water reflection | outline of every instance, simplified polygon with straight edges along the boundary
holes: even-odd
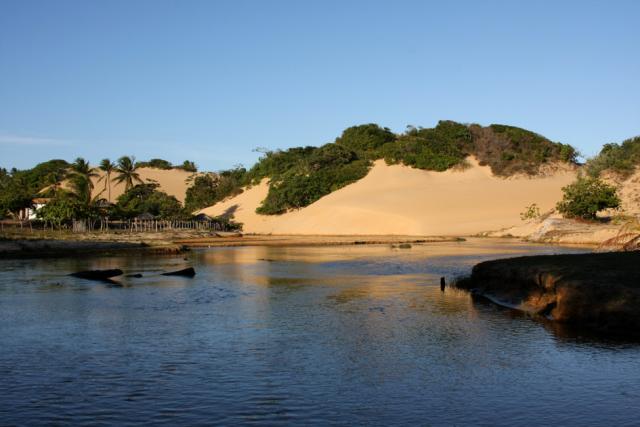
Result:
[[[594,344],[521,315],[470,298],[469,294],[450,288],[441,293],[438,278],[467,273],[473,264],[486,259],[525,253],[569,252],[582,250],[486,240],[413,246],[409,251],[383,246],[298,248],[251,247],[196,250],[185,257],[126,257],[0,261],[0,348],[0,424],[249,424],[453,424],[530,425],[532,419],[541,424],[631,424],[640,417],[640,350],[629,344]],[[143,273],[142,278],[118,277],[120,287],[68,277],[70,271],[119,267],[127,273]],[[197,269],[195,279],[161,276],[161,272],[190,267]]]

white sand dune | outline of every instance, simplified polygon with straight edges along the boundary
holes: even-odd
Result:
[[[158,183],[160,190],[176,197],[179,201],[183,203],[186,196],[186,191],[191,184],[190,178],[195,174],[179,169],[173,169],[167,170],[152,168],[141,168],[137,170],[141,180],[145,183]],[[104,173],[98,169],[99,177],[93,179],[94,186],[92,197],[99,195],[108,200],[108,192],[105,188],[105,180],[98,182],[98,180]],[[111,201],[115,202],[117,198],[124,192],[125,183],[117,184],[111,181]],[[111,179],[115,178],[117,174],[113,172]]]
[[[575,180],[576,171],[568,167],[559,167],[555,172],[534,178],[521,176],[505,179],[494,176],[489,167],[479,166],[475,159],[469,158],[470,168],[463,171],[430,172],[399,165],[386,165],[384,161],[377,161],[368,175],[361,180],[326,196],[306,208],[276,216],[257,215],[254,211],[267,194],[268,186],[266,180],[237,196],[200,211],[212,216],[233,213],[236,221],[243,223],[245,233],[331,235],[467,235],[514,226],[522,223],[519,215],[529,204],[536,203],[543,212],[552,209],[562,196],[561,188]]]

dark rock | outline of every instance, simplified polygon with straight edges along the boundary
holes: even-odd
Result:
[[[108,269],[106,270],[94,270],[80,271],[75,273],[71,273],[70,276],[91,280],[104,280],[108,279],[112,277],[123,275],[123,271],[119,269]]]
[[[124,277],[133,278],[141,278],[144,276],[140,273],[135,273],[137,274],[129,274]]]
[[[473,268],[471,276],[457,281],[456,286],[506,306],[546,317],[557,322],[577,325],[612,335],[640,336],[640,252],[612,252],[569,255],[552,255],[521,257],[483,262]]]
[[[172,272],[162,273],[163,276],[177,276],[190,277],[194,277],[196,273],[195,270],[191,267],[188,268]]]

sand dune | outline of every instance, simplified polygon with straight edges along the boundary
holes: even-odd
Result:
[[[489,167],[480,167],[475,159],[469,158],[471,167],[463,171],[430,172],[399,165],[386,165],[384,161],[377,161],[368,175],[361,180],[326,196],[306,208],[278,216],[265,216],[256,214],[255,209],[266,196],[268,189],[266,180],[237,196],[202,210],[206,214],[214,216],[232,213],[237,221],[243,223],[246,233],[337,235],[468,235],[522,224],[519,214],[531,203],[537,203],[542,211],[551,210],[562,196],[561,188],[575,180],[576,171],[568,167],[560,167],[555,171],[536,178],[524,177],[498,178],[493,175]]]
[[[138,172],[143,182],[148,183],[154,182],[160,185],[159,189],[167,193],[176,197],[179,201],[183,203],[186,195],[186,191],[191,184],[190,178],[195,174],[179,169],[166,170],[151,168],[139,168]],[[108,199],[108,192],[105,188],[105,180],[98,182],[98,180],[104,173],[98,169],[99,177],[93,179],[94,185],[94,190],[91,197],[94,197],[102,192],[101,197]],[[111,184],[111,201],[115,202],[117,198],[124,192],[124,183],[120,184],[113,182]],[[117,175],[114,172],[112,179]]]

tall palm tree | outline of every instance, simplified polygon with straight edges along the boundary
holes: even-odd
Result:
[[[79,199],[87,204],[91,202],[91,196],[94,185],[92,179],[98,176],[96,169],[91,167],[87,161],[80,157],[78,157],[71,165],[69,174],[71,179],[71,182],[74,192]]]
[[[104,175],[99,178],[98,182],[105,180],[105,187],[103,191],[106,190],[108,191],[108,201],[111,202],[111,175],[116,169],[116,164],[112,162],[107,157],[100,162],[99,169],[103,171]]]
[[[117,166],[115,170],[118,175],[114,180],[117,183],[125,182],[125,192],[132,188],[135,182],[142,184],[143,182],[136,171],[137,167],[135,163],[135,157],[131,156],[122,156],[118,161]]]

